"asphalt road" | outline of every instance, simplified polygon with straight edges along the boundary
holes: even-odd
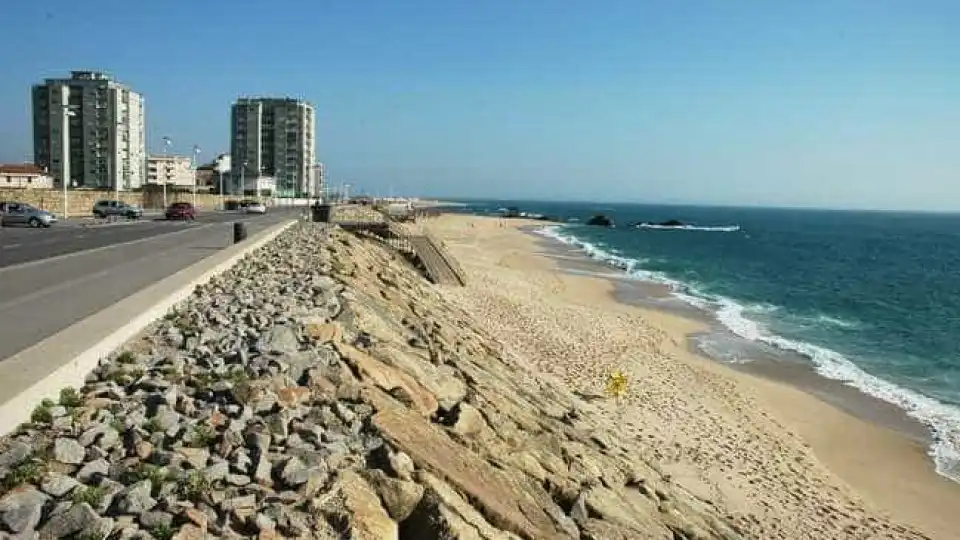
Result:
[[[35,229],[24,227],[8,227],[0,228],[0,268],[46,259],[52,257],[124,243],[138,241],[189,228],[201,227],[207,224],[238,221],[257,220],[258,216],[245,214],[212,212],[200,215],[195,222],[175,221],[167,221],[160,219],[146,219],[131,222],[124,221],[111,224],[90,226],[82,225],[79,221],[59,223],[48,229]],[[276,215],[290,217],[296,212],[291,209],[272,209],[268,216]]]
[[[72,254],[43,262],[0,268],[0,361],[13,355],[132,294],[232,244],[232,221],[239,216],[233,215],[192,224],[174,223],[149,223],[88,230],[79,237],[75,234],[83,230],[30,230],[30,234],[53,233],[58,240],[50,243],[46,251],[35,251],[33,257],[48,256],[59,251]],[[251,235],[268,227],[296,216],[294,211],[276,211],[263,216],[243,216]],[[3,229],[4,234],[15,229]]]

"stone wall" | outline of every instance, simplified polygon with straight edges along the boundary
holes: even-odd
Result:
[[[63,196],[62,191],[55,189],[50,190],[0,189],[0,201],[14,201],[27,203],[56,214],[63,214]],[[70,190],[67,195],[70,216],[85,215],[90,215],[92,208],[96,201],[104,199],[116,199],[116,192],[110,191]],[[130,204],[137,204],[148,210],[159,210],[163,208],[163,196],[162,191],[146,191],[142,192],[120,192],[119,199]],[[205,193],[198,193],[196,197],[196,205],[201,209],[214,209],[219,207],[220,203],[219,195]],[[168,203],[179,201],[193,202],[192,193],[171,192],[166,195]]]

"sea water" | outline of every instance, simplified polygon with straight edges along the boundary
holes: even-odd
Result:
[[[539,233],[578,248],[591,257],[615,267],[636,278],[669,285],[677,298],[712,314],[718,322],[738,337],[802,355],[820,375],[847,383],[868,394],[898,406],[930,429],[933,441],[930,451],[939,473],[960,482],[960,215],[745,208],[719,208],[617,204],[532,202],[528,201],[464,201],[466,211],[488,215],[510,206],[559,219],[559,224],[545,223]],[[711,345],[712,356],[725,361],[749,361],[735,353],[725,354],[722,341]],[[584,223],[598,213],[614,219],[615,228],[592,227]],[[662,227],[655,224],[676,218],[684,227]]]

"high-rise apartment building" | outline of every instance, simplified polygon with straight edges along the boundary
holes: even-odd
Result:
[[[316,152],[315,147],[315,111],[312,105],[302,100],[289,98],[241,98],[232,106],[231,119],[231,177],[237,187],[243,182],[249,184],[252,178],[269,177],[276,181],[276,196],[303,196],[309,192]]]
[[[126,190],[141,187],[146,175],[146,151],[142,96],[114,80],[107,74],[94,71],[72,71],[69,79],[49,79],[33,87],[33,151],[36,164],[47,169],[60,187],[63,178],[64,134],[64,119],[68,125],[67,161],[70,174],[69,185],[73,187]]]
[[[32,91],[35,164],[46,168],[55,179],[58,186],[62,186],[64,158],[64,119],[68,127],[67,160],[70,177],[68,186],[75,187],[128,190],[141,187],[146,175],[146,160],[143,97],[104,73],[91,71],[72,71],[69,79],[47,79],[41,84],[34,85]]]

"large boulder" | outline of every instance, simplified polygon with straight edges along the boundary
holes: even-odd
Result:
[[[593,226],[610,227],[614,227],[615,225],[613,219],[607,216],[602,214],[598,214],[590,218],[585,224]]]

